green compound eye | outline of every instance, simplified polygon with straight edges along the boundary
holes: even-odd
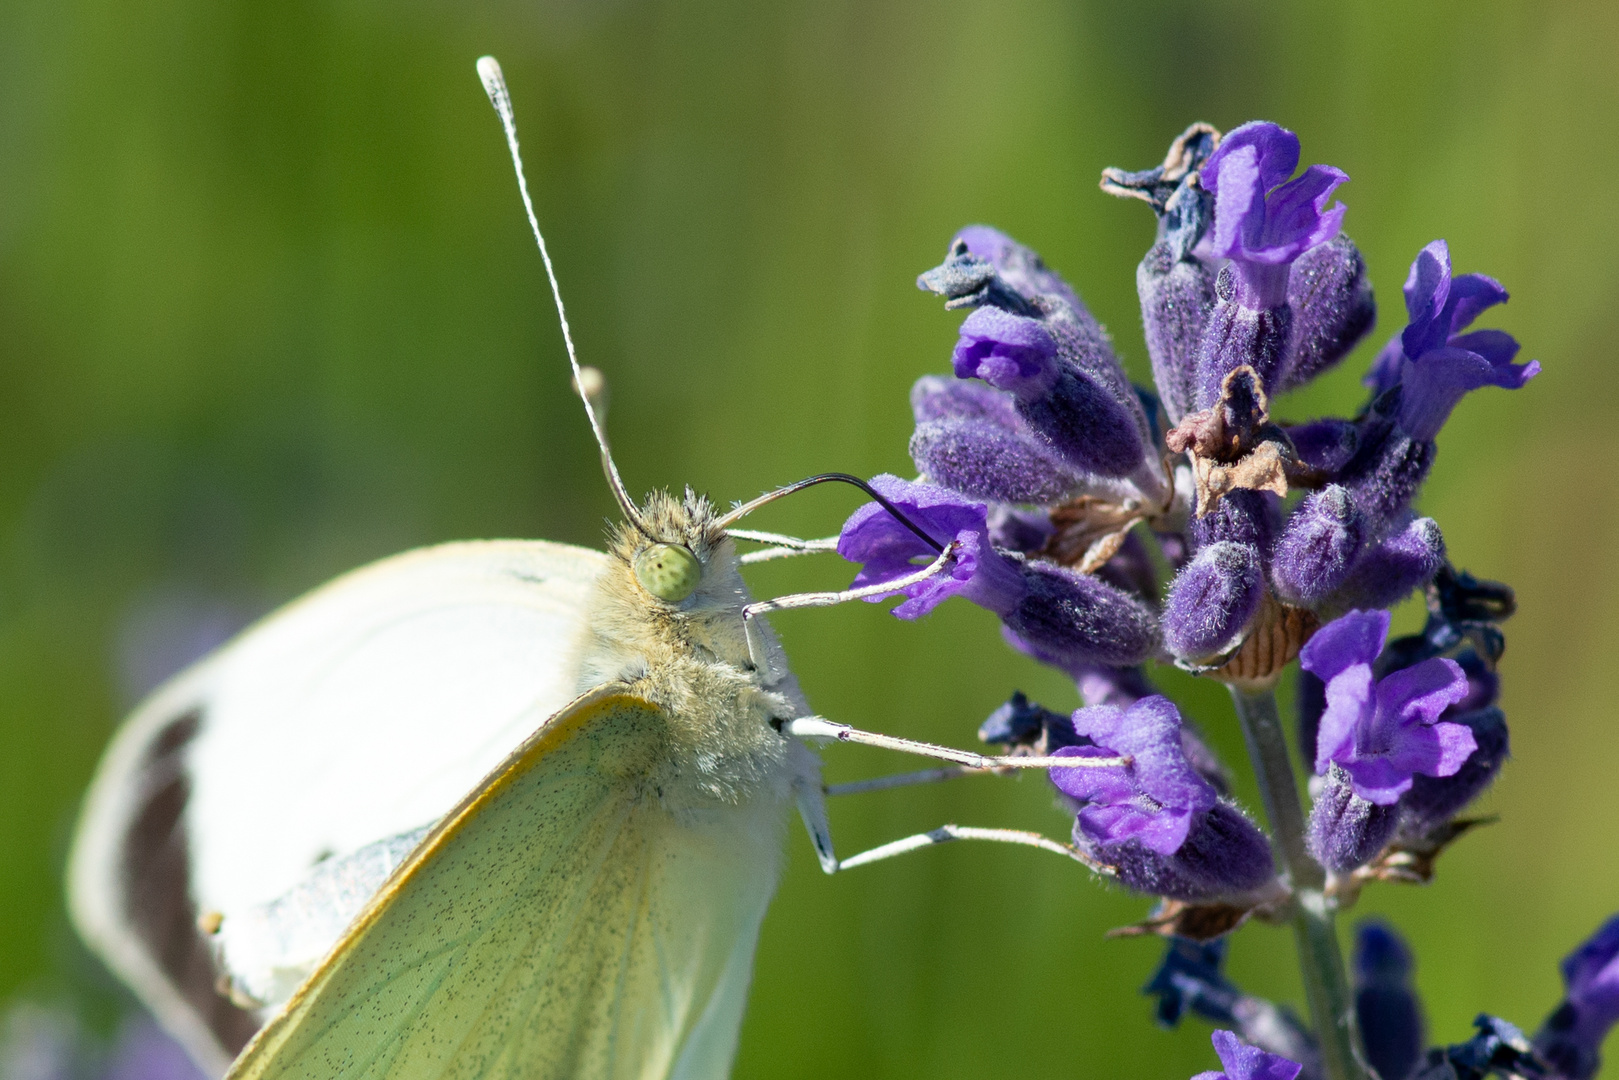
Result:
[[[693,553],[684,546],[660,543],[650,546],[635,557],[633,568],[636,578],[644,589],[657,598],[669,603],[678,603],[691,595],[701,580],[701,565]]]

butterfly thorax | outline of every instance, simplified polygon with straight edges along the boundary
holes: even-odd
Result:
[[[777,673],[768,687],[751,660],[741,609],[752,600],[740,575],[734,544],[714,523],[718,516],[708,501],[688,491],[683,501],[662,493],[652,495],[642,513],[653,537],[620,525],[610,543],[611,564],[601,577],[581,660],[581,689],[614,680],[662,708],[669,718],[668,745],[654,778],[661,797],[671,806],[734,805],[760,798],[785,800],[795,780],[815,772],[814,756],[778,731],[781,722],[810,712],[791,674],[767,625],[756,625],[756,641],[772,654],[768,667]],[[695,555],[703,570],[699,584],[689,597],[673,605],[648,594],[632,570],[637,555],[655,543],[682,545]]]

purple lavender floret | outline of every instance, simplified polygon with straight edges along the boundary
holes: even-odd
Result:
[[[1438,656],[1376,680],[1372,667],[1386,640],[1390,617],[1387,611],[1354,611],[1321,628],[1300,653],[1300,665],[1325,681],[1327,705],[1318,725],[1315,770],[1324,776],[1332,763],[1340,764],[1350,779],[1354,794],[1380,806],[1395,803],[1411,786],[1415,775],[1452,776],[1459,770],[1477,746],[1471,731],[1464,725],[1440,720],[1441,713],[1467,695],[1467,680],[1458,663]]]
[[[1148,453],[1143,440],[1146,421],[1122,376],[1112,355],[1087,357],[1073,325],[1014,314],[989,306],[978,308],[963,322],[952,362],[957,378],[977,378],[1012,395],[1022,419],[1075,467],[1106,476],[1126,476],[1138,470]]]
[[[919,618],[952,596],[960,595],[1000,615],[1013,611],[1026,590],[1020,565],[995,550],[988,540],[987,506],[932,484],[905,481],[886,473],[872,479],[871,484],[942,545],[954,542],[961,545],[952,569],[898,591],[908,598],[892,611],[903,620]],[[851,587],[876,585],[915,573],[937,557],[937,553],[877,503],[869,503],[856,510],[841,530],[837,551],[847,560],[863,564]]]
[[[1231,259],[1236,273],[1236,303],[1253,309],[1278,307],[1286,302],[1289,270],[1298,256],[1338,235],[1346,209],[1341,203],[1326,207],[1334,190],[1349,177],[1338,168],[1312,164],[1298,178],[1290,179],[1298,164],[1301,149],[1296,135],[1270,122],[1249,122],[1226,134],[1220,145],[1200,170],[1200,184],[1214,196],[1214,221],[1205,241],[1212,256]]]
[[[1295,1080],[1303,1067],[1294,1061],[1243,1043],[1233,1031],[1215,1030],[1211,1038],[1224,1071],[1207,1071],[1195,1075],[1191,1080]]]
[[[1453,408],[1468,391],[1488,385],[1519,389],[1541,370],[1537,360],[1520,366],[1511,362],[1520,347],[1508,333],[1492,330],[1461,333],[1486,309],[1506,301],[1508,294],[1494,279],[1478,274],[1452,275],[1448,245],[1441,239],[1429,243],[1414,261],[1404,287],[1409,324],[1383,348],[1365,380],[1377,395],[1400,385],[1399,426],[1415,440],[1432,440],[1443,425]]]
[[[1566,986],[1565,999],[1546,1021],[1534,1039],[1535,1048],[1563,1080],[1589,1080],[1596,1075],[1601,1066],[1600,1048],[1610,1029],[1619,1021],[1619,916],[1612,917],[1562,962],[1561,969]]]
[[[1260,888],[1275,875],[1266,837],[1235,808],[1221,801],[1216,790],[1193,766],[1184,752],[1180,714],[1169,700],[1157,695],[1139,700],[1127,708],[1105,705],[1084,707],[1073,714],[1074,732],[1092,740],[1094,746],[1059,749],[1058,756],[1132,756],[1131,765],[1050,771],[1053,784],[1079,805],[1073,834],[1076,844],[1117,869],[1121,882],[1142,891],[1184,900],[1204,900]]]
[[[1358,926],[1353,961],[1356,1017],[1368,1063],[1375,1069],[1378,1080],[1407,1080],[1422,1059],[1425,1040],[1422,1009],[1412,981],[1414,959],[1408,946],[1392,928],[1374,920]]]

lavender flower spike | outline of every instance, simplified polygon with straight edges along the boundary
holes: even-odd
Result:
[[[1296,1080],[1302,1068],[1299,1064],[1281,1056],[1269,1053],[1242,1042],[1233,1031],[1215,1030],[1211,1038],[1224,1071],[1207,1071],[1196,1075],[1191,1080]]]
[[[1435,657],[1376,680],[1372,667],[1386,640],[1390,618],[1387,611],[1354,611],[1321,628],[1300,653],[1300,665],[1326,682],[1327,705],[1319,723],[1315,768],[1322,775],[1336,762],[1349,776],[1354,794],[1376,805],[1392,805],[1412,786],[1414,775],[1449,776],[1457,772],[1477,746],[1472,732],[1465,725],[1438,720],[1442,713],[1469,693],[1466,676],[1456,661]]]
[[[1349,178],[1340,169],[1314,164],[1298,177],[1290,180],[1299,160],[1300,144],[1295,134],[1269,122],[1250,122],[1228,133],[1200,171],[1200,184],[1215,197],[1214,222],[1206,240],[1212,256],[1232,259],[1236,280],[1235,301],[1251,309],[1279,307],[1286,302],[1290,264],[1306,251],[1337,236],[1346,210],[1342,203],[1326,206],[1335,188]]]
[[[1216,790],[1187,759],[1181,736],[1182,721],[1173,703],[1158,695],[1139,700],[1127,708],[1105,705],[1085,707],[1072,714],[1075,733],[1090,739],[1094,745],[1059,749],[1057,755],[1099,757],[1129,755],[1134,761],[1127,766],[1053,770],[1050,778],[1062,793],[1079,803],[1074,832],[1075,843],[1117,869],[1121,881],[1141,891],[1187,900],[1204,900],[1259,889],[1275,875],[1267,839],[1238,810],[1220,800]]]
[[[1565,999],[1546,1021],[1534,1041],[1535,1048],[1554,1068],[1562,1080],[1591,1080],[1601,1067],[1600,1047],[1612,1027],[1619,1022],[1619,916],[1613,916],[1561,963],[1566,989]]]
[[[902,619],[917,619],[950,597],[958,594],[1001,615],[1013,611],[1025,592],[1023,576],[1017,563],[996,551],[988,541],[987,506],[931,484],[904,481],[887,473],[873,478],[872,485],[942,545],[955,541],[960,545],[954,569],[903,589],[907,599],[893,610]],[[838,551],[845,559],[863,564],[852,587],[870,586],[909,575],[938,554],[876,502],[867,504],[851,515],[840,533]]]

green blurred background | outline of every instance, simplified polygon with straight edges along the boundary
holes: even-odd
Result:
[[[585,359],[608,373],[618,460],[633,489],[688,483],[725,501],[821,470],[907,471],[908,384],[945,368],[958,319],[912,285],[962,223],[989,221],[1039,249],[1084,294],[1138,378],[1147,377],[1132,275],[1153,231],[1149,212],[1096,190],[1103,166],[1149,167],[1187,122],[1271,118],[1299,132],[1305,157],[1347,170],[1348,229],[1367,256],[1385,315],[1369,346],[1280,411],[1291,416],[1353,409],[1372,349],[1403,323],[1399,286],[1419,246],[1445,236],[1460,270],[1494,274],[1515,294],[1497,318],[1546,369],[1524,392],[1481,391],[1458,408],[1421,506],[1443,524],[1455,562],[1519,590],[1503,672],[1516,756],[1487,802],[1503,819],[1448,854],[1432,887],[1370,889],[1358,912],[1384,912],[1415,940],[1434,1040],[1459,1041],[1481,1008],[1535,1026],[1559,994],[1554,961],[1619,905],[1619,730],[1613,698],[1619,450],[1605,432],[1619,398],[1609,365],[1619,328],[1619,9],[1608,0],[1518,3],[904,2],[281,0],[11,0],[0,11],[0,998],[105,1002],[108,989],[67,929],[58,881],[76,803],[106,736],[165,657],[367,560],[451,537],[523,536],[595,544],[610,510],[495,123],[472,69],[481,52],[499,55],[513,87],[535,191]],[[1137,991],[1160,954],[1156,942],[1103,940],[1147,905],[1040,853],[957,846],[826,879],[794,826],[789,872],[766,924],[736,1074],[741,1077],[1184,1076],[1214,1064],[1203,1024],[1160,1033]],[[911,626],[864,605],[776,619],[812,703],[834,719],[960,744],[1013,687],[1071,708],[1074,688],[1002,648],[991,617],[964,604]],[[1029,777],[863,796],[832,808],[845,852],[947,821],[1064,830],[1042,780]],[[1255,926],[1235,938],[1231,968],[1249,990],[1297,1000],[1289,933]],[[824,487],[762,514],[757,526],[826,535],[858,500]],[[1173,674],[1165,680],[1234,763],[1241,747],[1221,688]],[[756,592],[839,585],[850,570],[834,559],[757,568]],[[833,781],[909,766],[885,756],[835,747],[824,754]]]

